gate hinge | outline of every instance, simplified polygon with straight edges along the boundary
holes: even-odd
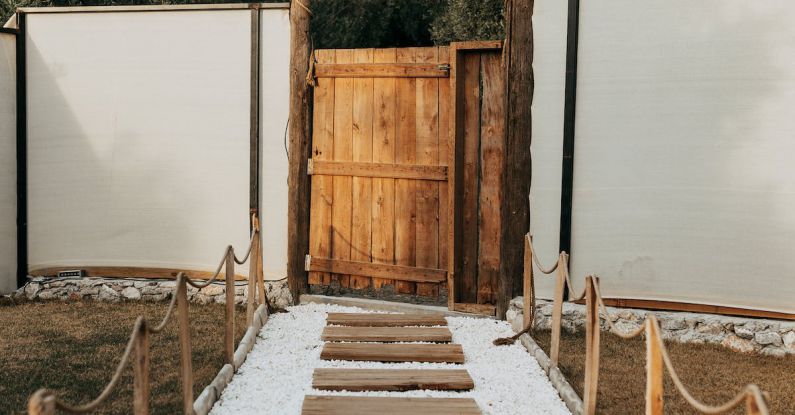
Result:
[[[451,68],[450,64],[439,64],[437,67],[437,69],[447,71],[449,72]]]

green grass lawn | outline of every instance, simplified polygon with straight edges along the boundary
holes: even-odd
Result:
[[[0,414],[25,412],[28,398],[35,390],[44,387],[54,390],[59,398],[71,404],[83,404],[98,396],[111,377],[124,349],[135,320],[139,315],[156,324],[164,315],[168,303],[141,303],[59,302],[31,302],[0,306],[0,394]],[[182,412],[178,330],[177,318],[173,318],[163,333],[151,336],[151,401],[153,414],[168,414]],[[218,304],[204,305],[190,304],[195,397],[209,384],[223,365],[224,308]],[[97,413],[110,414],[124,414],[132,412],[132,367],[128,365],[116,390]],[[245,311],[239,308],[236,317],[237,342],[245,332]]]
[[[705,403],[715,405],[729,400],[746,384],[755,382],[762,390],[770,393],[769,408],[772,414],[795,414],[795,356],[779,358],[753,354],[740,354],[718,345],[665,342],[673,364],[685,385],[695,397]],[[597,396],[597,413],[602,414],[643,414],[645,387],[645,342],[639,337],[628,341],[603,331],[601,338],[599,384]],[[577,393],[582,397],[584,377],[585,345],[584,333],[571,334],[564,331],[561,336],[560,369]],[[666,414],[691,414],[696,413],[677,392],[670,378],[666,374],[664,401]],[[532,336],[549,355],[550,331],[539,331]],[[744,414],[744,405],[730,414]]]

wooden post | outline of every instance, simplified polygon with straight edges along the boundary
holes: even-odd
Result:
[[[664,365],[660,348],[659,327],[656,317],[652,315],[648,317],[646,325],[647,373],[646,400],[646,415],[663,415],[663,385]]]
[[[181,374],[183,398],[183,408],[185,414],[193,414],[193,387],[192,354],[191,339],[186,280],[184,275],[178,280],[177,295],[177,307],[179,330],[181,369]]]
[[[300,293],[307,289],[307,275],[304,269],[304,257],[308,253],[309,241],[309,217],[310,185],[309,176],[306,174],[311,142],[310,125],[310,111],[311,93],[306,81],[310,60],[310,42],[309,29],[311,0],[301,0],[301,6],[292,1],[290,11],[291,40],[290,83],[289,150],[288,197],[288,282],[294,301],[298,301]]]
[[[149,347],[149,335],[146,320],[143,320],[136,335],[135,342],[134,379],[134,392],[133,413],[136,415],[149,415],[150,390],[149,377],[150,360]]]
[[[226,363],[230,364],[234,366],[234,330],[235,284],[235,276],[234,272],[235,266],[234,253],[233,249],[229,246],[225,262],[226,267],[225,274],[225,353]]]
[[[510,298],[521,291],[523,258],[522,239],[529,226],[529,207],[526,199],[530,189],[531,171],[531,107],[534,89],[532,62],[533,58],[533,0],[506,0],[506,39],[503,55],[506,79],[505,132],[505,167],[501,178],[503,199],[500,208],[502,232],[500,242],[500,270],[498,282],[497,317],[504,318]]]
[[[746,394],[746,415],[763,415],[757,403],[756,397],[752,394]]]
[[[550,367],[557,367],[558,365],[561,331],[562,311],[564,294],[566,286],[565,271],[564,260],[565,262],[565,253],[561,253],[559,256],[556,274],[556,280],[555,291],[553,301],[553,315],[552,319],[550,353]]]
[[[255,229],[255,234],[252,241],[249,263],[249,270],[246,299],[247,303],[246,313],[247,319],[247,325],[250,326],[253,324],[253,316],[255,309],[255,297],[258,286],[258,271],[259,235],[259,231]]]
[[[28,415],[56,415],[55,406],[55,397],[48,391],[44,389],[38,389],[31,397],[28,403]]]
[[[600,344],[600,330],[599,307],[596,294],[595,286],[599,280],[592,276],[586,277],[586,351],[584,393],[584,415],[596,415],[596,406],[598,385]]]
[[[524,311],[523,316],[523,326],[526,330],[530,325],[534,323],[535,309],[535,294],[534,287],[533,264],[533,257],[534,253],[532,249],[530,233],[525,235],[524,252],[524,271],[523,294],[523,307]]]
[[[258,305],[267,304],[266,292],[265,288],[263,267],[263,263],[264,259],[262,253],[261,236],[261,232],[258,236],[257,252],[256,252],[258,259],[257,269],[258,293]]]

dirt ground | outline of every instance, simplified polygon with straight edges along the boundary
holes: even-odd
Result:
[[[0,413],[25,413],[27,398],[42,386],[56,391],[58,397],[72,404],[83,404],[98,396],[111,377],[126,344],[137,315],[144,315],[148,321],[159,322],[164,315],[168,303],[138,303],[58,302],[32,302],[0,306],[0,394]],[[181,413],[181,395],[178,329],[177,321],[173,319],[162,333],[151,336],[151,413],[156,414]],[[190,304],[192,334],[194,380],[194,397],[211,381],[223,365],[224,308],[218,304],[204,305]],[[124,414],[132,412],[132,366],[128,366],[116,390],[96,414]],[[236,317],[237,340],[241,339],[245,331],[245,310],[238,310]]]
[[[709,404],[723,403],[732,397],[746,384],[755,383],[770,394],[769,408],[772,414],[795,414],[795,356],[780,358],[750,354],[741,354],[717,345],[687,344],[666,342],[674,366],[686,386],[697,399]],[[645,343],[640,338],[624,340],[603,331],[601,337],[601,350],[597,410],[598,414],[638,414],[643,412],[645,387]],[[585,346],[584,333],[572,334],[564,332],[561,339],[560,369],[577,392],[582,397],[584,376]],[[666,376],[664,401],[666,414],[691,414],[696,413],[677,392],[670,378]],[[539,344],[549,355],[550,331],[538,331],[533,336]],[[730,413],[744,414],[744,408]]]

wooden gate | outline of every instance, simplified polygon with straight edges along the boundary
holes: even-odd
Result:
[[[499,254],[499,189],[502,130],[498,118],[503,116],[495,89],[503,85],[498,41],[485,44],[489,58],[480,59],[478,50],[484,43],[422,48],[334,50],[316,50],[312,154],[308,164],[311,183],[309,252],[306,263],[310,286],[337,286],[351,290],[382,290],[391,285],[396,293],[436,298],[440,303],[447,294],[449,307],[493,314]],[[455,63],[450,56],[461,59],[462,74],[456,82]],[[464,233],[474,225],[474,232],[467,237]],[[454,283],[453,274],[461,276]],[[462,301],[473,304],[455,305]]]
[[[441,283],[446,282],[448,228],[447,201],[447,141],[450,115],[448,48],[421,48],[340,50],[316,50],[312,157],[310,161],[311,186],[310,225],[310,245],[307,266],[310,284],[327,285],[337,280],[340,286],[358,290],[393,285],[397,293],[436,297]]]

